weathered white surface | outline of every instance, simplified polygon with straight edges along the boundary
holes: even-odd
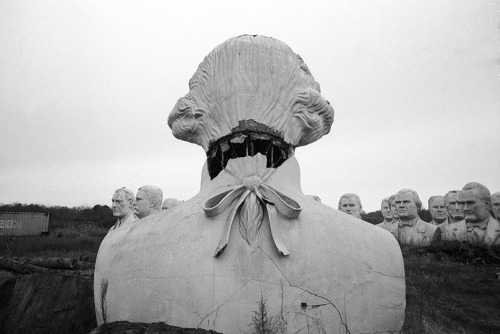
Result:
[[[437,241],[441,240],[441,230],[435,225],[428,223],[418,218],[414,221],[410,222],[404,222],[400,220],[398,223],[392,226],[390,231],[395,237],[401,245],[407,246],[420,247],[428,247],[433,241]]]
[[[202,146],[206,152],[212,142],[227,135],[243,120],[252,120],[271,127],[281,136],[284,141],[296,147],[309,144],[329,133],[333,120],[333,109],[330,104],[320,93],[320,86],[314,79],[303,60],[284,43],[276,39],[263,36],[243,35],[226,41],[209,53],[190,80],[190,92],[184,97],[179,99],[169,116],[168,123],[175,137]]]
[[[258,241],[252,248],[240,235],[237,217],[233,224],[227,248],[218,258],[213,256],[229,212],[229,208],[216,217],[207,218],[202,208],[204,201],[218,193],[237,185],[238,179],[223,171],[211,182],[205,166],[200,194],[178,206],[146,218],[106,236],[100,247],[95,269],[95,300],[99,301],[101,280],[108,280],[107,299],[107,321],[123,320],[147,322],[164,321],[171,325],[212,329],[225,333],[248,331],[253,313],[261,296],[265,297],[270,315],[282,315],[287,323],[287,333],[344,333],[346,325],[351,333],[398,332],[403,326],[405,306],[405,286],[403,262],[399,247],[394,237],[384,230],[326,206],[304,195],[300,188],[299,166],[293,156],[277,169],[266,182],[299,203],[303,210],[297,219],[284,219],[282,238],[291,255],[283,256],[278,253],[271,237],[267,215],[262,225]]]
[[[265,297],[269,316],[280,316],[288,333],[399,332],[403,325],[405,305],[405,287],[403,261],[397,241],[388,232],[326,206],[304,195],[300,188],[299,166],[293,155],[293,148],[314,142],[329,132],[333,119],[333,109],[320,92],[319,86],[300,57],[282,42],[268,37],[246,35],[231,39],[217,47],[207,56],[191,79],[189,93],[178,101],[167,122],[177,138],[198,144],[209,154],[208,163],[217,163],[212,148],[220,148],[221,172],[210,179],[207,166],[203,170],[201,191],[195,197],[179,205],[110,233],[102,242],[97,259],[95,273],[95,297],[99,321],[103,321],[101,310],[105,309],[108,321],[123,320],[145,322],[163,321],[171,325],[186,327],[200,327],[226,333],[247,332],[261,297]],[[246,148],[224,160],[223,152],[234,154],[218,140],[236,133],[256,135],[245,141]],[[253,150],[251,141],[269,146],[265,156]],[[107,282],[106,302],[101,302],[101,282]],[[236,213],[232,228],[225,230],[231,212]],[[273,155],[275,149],[279,156],[289,158],[280,166],[281,159]],[[274,166],[279,168],[266,168],[266,158]],[[224,250],[219,257],[212,256],[216,250]],[[241,138],[233,138],[235,143],[242,143]]]

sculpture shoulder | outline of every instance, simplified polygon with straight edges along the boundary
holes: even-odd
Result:
[[[487,227],[486,232],[485,239],[485,243],[488,245],[500,245],[500,222],[496,219],[492,217],[490,217]]]
[[[441,230],[442,231],[443,231],[448,227],[450,223],[447,217],[442,223],[437,224],[437,225]]]
[[[381,244],[390,248],[393,246],[398,247],[397,243],[390,231],[397,224],[391,223],[385,227],[371,224],[367,222],[344,213],[320,203],[312,203],[309,205],[304,203],[302,212],[299,218],[300,220],[302,233],[316,237],[318,231],[322,231],[332,238],[337,239],[340,235],[342,240],[338,240],[339,243],[348,242],[367,245]]]
[[[449,228],[456,231],[465,231],[466,229],[466,221],[464,220],[460,220],[462,221],[454,222],[449,224]]]
[[[441,234],[441,229],[438,228],[438,226],[428,223],[424,221],[419,218],[416,223],[416,228],[418,232],[428,235]]]

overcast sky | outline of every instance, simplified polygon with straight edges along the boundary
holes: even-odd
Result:
[[[168,115],[178,99],[188,93],[188,82],[199,64],[212,49],[229,38],[243,34],[258,34],[276,38],[286,43],[303,58],[335,111],[335,121],[329,134],[313,144],[296,149],[296,154],[301,170],[303,193],[318,195],[325,204],[336,207],[340,196],[348,192],[358,193],[366,212],[379,210],[380,200],[404,188],[415,188],[425,205],[430,195],[444,195],[448,190],[461,188],[469,181],[482,182],[492,193],[500,190],[500,1],[431,0],[355,1],[138,1],[39,1],[1,0],[0,8],[0,202],[71,206],[109,204],[115,189],[125,186],[135,190],[145,184],[160,185],[165,196],[186,200],[198,193],[205,156],[202,147],[175,139],[166,123]]]

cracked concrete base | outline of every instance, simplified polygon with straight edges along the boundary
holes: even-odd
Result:
[[[293,198],[302,206],[302,212],[297,219],[288,221],[283,230],[283,238],[290,252],[289,256],[279,255],[272,241],[269,224],[265,216],[257,243],[251,247],[241,237],[236,220],[231,230],[228,246],[218,258],[213,256],[228,213],[207,219],[202,209],[203,202],[215,189],[232,184],[232,178],[222,174],[210,182],[205,181],[199,194],[191,200],[157,215],[147,217],[124,229],[108,234],[101,245],[96,264],[94,288],[98,321],[102,322],[103,304],[108,321],[163,322],[180,327],[198,327],[226,333],[249,333],[253,314],[261,297],[265,297],[269,315],[282,317],[288,333],[354,333],[399,332],[403,326],[405,306],[405,286],[403,262],[398,244],[389,232],[344,214],[311,199],[300,192],[298,166],[293,157],[283,164],[268,182]],[[107,280],[108,288],[104,304],[99,303],[101,280]]]

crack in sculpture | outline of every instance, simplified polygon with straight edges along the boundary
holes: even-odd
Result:
[[[149,289],[153,292],[158,296],[163,299],[176,304],[180,306],[194,314],[195,314],[201,319],[202,317],[197,311],[181,303],[174,299],[169,298],[158,291],[152,287],[142,282],[141,279],[138,279],[134,281],[138,282],[137,283]]]
[[[211,315],[211,314],[216,313],[217,315],[218,310],[234,298],[235,295],[247,285],[250,281],[248,280],[243,283],[228,299],[218,306],[212,311],[203,316],[197,311],[181,303],[174,299],[169,298],[165,296],[152,287],[142,282],[143,279],[134,279],[137,283],[149,289],[157,295],[163,299],[179,305],[186,309],[195,314],[201,319],[197,326],[198,329],[205,319]]]
[[[265,252],[259,247],[259,248],[264,255],[269,258],[274,265],[281,274],[286,280],[290,286],[301,290],[312,295],[325,300],[330,305],[336,310],[339,316],[341,324],[345,327],[346,333],[350,333],[347,324],[343,318],[341,313],[340,311],[333,302],[332,302],[327,298],[323,296],[319,295],[299,286],[292,284],[273,259]]]
[[[314,321],[315,322],[317,327],[325,334],[326,334],[326,332],[323,325],[321,324],[319,320],[305,313],[295,312],[293,313],[298,314]],[[305,326],[304,326],[296,331],[295,330],[294,334],[298,334],[299,333],[303,330],[305,329],[309,329],[310,325],[309,324]]]
[[[330,132],[334,114],[333,108],[321,94],[320,88],[301,58],[283,42],[269,37],[245,35],[230,39],[215,48],[203,61],[189,82],[189,92],[179,100],[169,116],[168,123],[175,137],[201,146],[206,154],[199,193],[176,207],[122,229],[114,230],[103,239],[96,260],[94,279],[94,300],[98,303],[101,278],[120,284],[108,291],[108,308],[113,320],[163,320],[173,325],[195,324],[226,333],[237,333],[247,320],[251,310],[249,302],[258,290],[270,296],[270,307],[277,310],[281,306],[281,319],[287,319],[286,332],[342,333],[400,328],[404,321],[404,300],[401,307],[390,308],[405,298],[404,266],[399,245],[391,234],[375,232],[377,228],[312,200],[301,190],[300,167],[295,156],[296,149],[314,142]],[[299,304],[305,301],[309,304],[303,311]],[[100,310],[97,304],[98,322],[102,322]]]
[[[200,315],[201,321],[198,323],[197,328],[199,328],[200,327],[204,320],[212,314],[215,313],[217,314],[218,310],[224,306],[226,304],[233,299],[235,295],[247,285],[250,281],[246,281],[243,285],[234,292],[228,299],[218,306],[212,311],[202,318]]]
[[[406,277],[405,275],[397,276],[389,275],[382,272],[376,270],[370,265],[366,263],[352,258],[343,254],[336,252],[332,252],[325,250],[323,251],[326,252],[334,254],[340,256],[353,262],[358,263],[366,267],[375,273],[379,274],[379,275],[388,277],[392,278],[401,279],[405,279]]]

